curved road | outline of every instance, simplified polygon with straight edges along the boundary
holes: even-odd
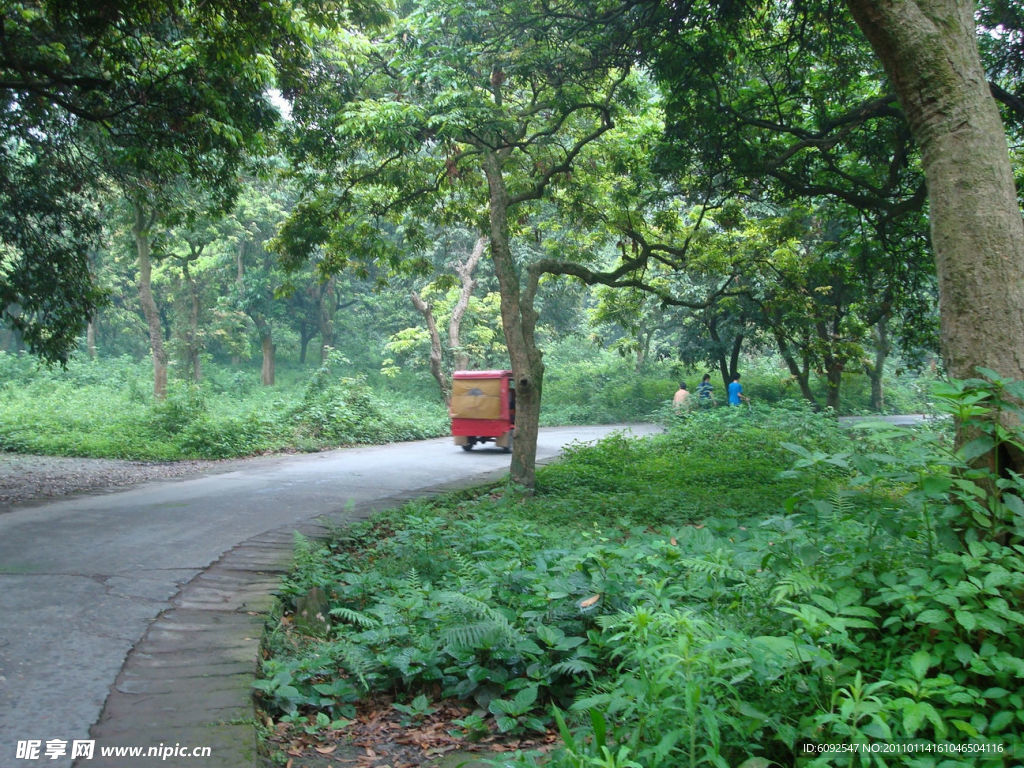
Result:
[[[232,548],[266,532],[323,518],[341,523],[445,486],[481,482],[508,472],[508,454],[484,447],[466,453],[446,439],[332,451],[317,454],[253,459],[236,471],[145,485],[119,492],[74,497],[42,505],[16,507],[0,518],[0,767],[39,764],[67,766],[71,760],[22,760],[15,754],[18,741],[61,739],[88,739],[127,655],[181,589]],[[567,443],[592,441],[619,429],[642,435],[658,430],[649,425],[541,429],[537,461],[552,459]]]

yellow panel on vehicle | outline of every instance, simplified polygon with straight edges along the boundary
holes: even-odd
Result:
[[[484,419],[500,419],[502,415],[501,392],[502,379],[454,379],[453,384],[453,392],[451,402],[451,415],[455,418]]]

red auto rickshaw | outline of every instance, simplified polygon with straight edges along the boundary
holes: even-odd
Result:
[[[515,422],[515,391],[512,384],[512,370],[454,371],[450,411],[453,437],[456,444],[468,452],[474,445],[492,441],[507,452],[511,452]]]

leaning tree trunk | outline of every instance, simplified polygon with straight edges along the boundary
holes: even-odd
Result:
[[[846,0],[857,23],[867,37],[891,79],[921,153],[928,192],[932,241],[939,285],[942,356],[951,375],[962,378],[974,375],[976,366],[985,366],[1009,378],[1024,379],[1024,229],[1004,129],[980,60],[975,29],[973,0]],[[1013,456],[1011,468],[1024,473],[1024,455]]]
[[[532,491],[535,487],[535,466],[544,368],[541,351],[537,347],[535,336],[537,313],[533,306],[533,290],[523,295],[520,285],[520,276],[510,249],[508,223],[509,198],[497,155],[492,151],[486,153],[484,167],[489,189],[489,213],[491,254],[500,288],[502,323],[515,381],[516,395],[516,422],[510,470],[512,481]]]
[[[469,305],[476,283],[473,274],[484,252],[487,242],[487,238],[479,236],[472,251],[466,261],[456,266],[456,271],[460,279],[460,293],[449,320],[449,345],[452,351],[453,359],[453,366],[455,370],[463,370],[469,367],[469,356],[462,345],[461,340],[461,324]]]
[[[797,383],[803,396],[811,405],[815,411],[820,411],[820,406],[810,386],[810,368],[805,362],[801,368],[792,352],[785,338],[776,328],[772,330],[776,340],[778,350],[793,378]]]
[[[418,312],[423,316],[427,326],[430,343],[429,367],[432,375],[437,383],[446,407],[451,406],[451,382],[443,368],[443,350],[440,336],[431,305],[427,304],[414,289],[411,293],[412,303]]]
[[[149,228],[153,225],[154,217],[145,213],[140,205],[136,204],[134,213],[133,234],[136,243],[139,271],[139,280],[138,287],[140,302],[149,329],[150,346],[153,360],[154,380],[153,392],[156,399],[166,398],[168,357],[163,343],[163,328],[152,290],[152,272],[151,243],[149,237]]]

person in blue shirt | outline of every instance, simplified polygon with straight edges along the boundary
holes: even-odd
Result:
[[[737,372],[733,377],[732,381],[728,386],[728,403],[732,406],[739,406],[741,401],[745,401],[749,399],[742,393],[742,387],[739,380],[741,375]]]
[[[710,374],[705,374],[697,389],[698,397],[698,403],[703,407],[708,407],[716,404],[713,391],[713,386],[710,380]]]

